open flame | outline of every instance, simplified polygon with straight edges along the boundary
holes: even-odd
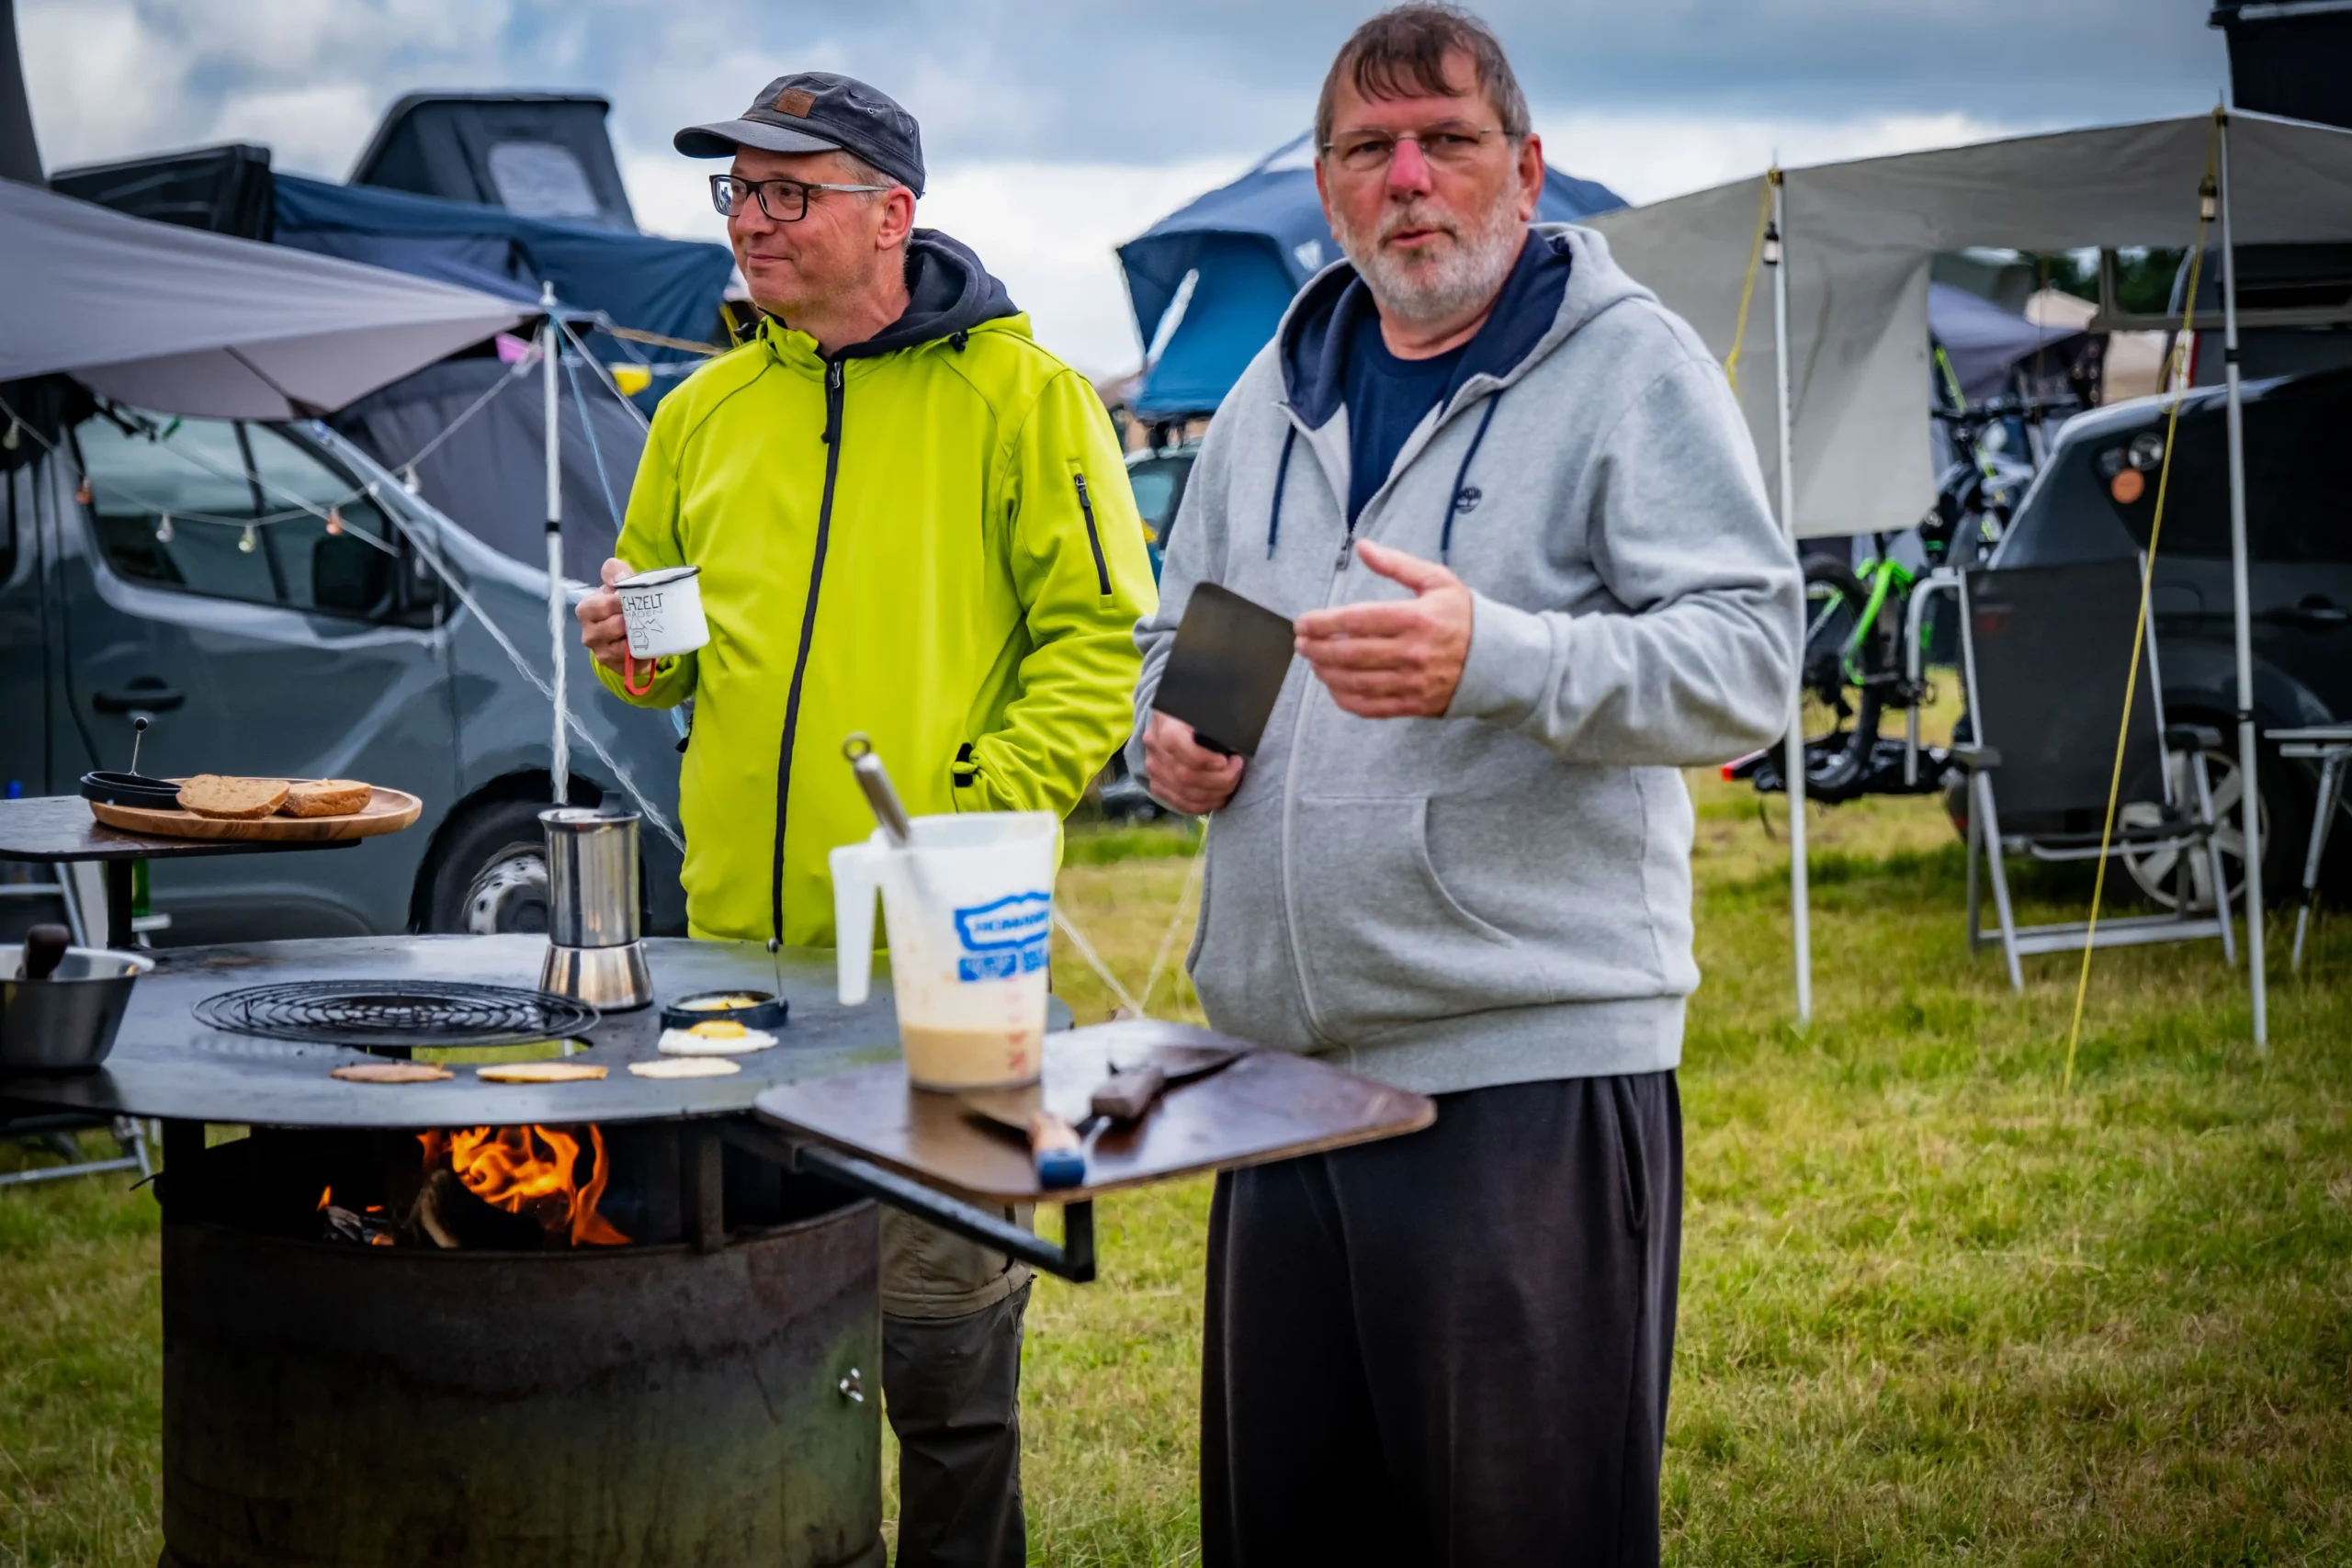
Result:
[[[596,1209],[607,1183],[608,1169],[602,1133],[593,1124],[586,1129],[589,1170],[583,1181],[582,1140],[568,1132],[540,1125],[434,1130],[420,1135],[427,1166],[446,1156],[455,1175],[469,1191],[488,1203],[534,1220],[551,1234],[568,1233],[571,1246],[627,1245],[630,1238],[601,1216]]]

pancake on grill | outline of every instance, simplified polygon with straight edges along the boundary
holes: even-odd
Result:
[[[637,1077],[662,1079],[680,1079],[733,1075],[741,1071],[740,1063],[719,1056],[699,1055],[673,1055],[650,1061],[637,1061],[628,1064],[628,1072]]]
[[[476,1075],[484,1080],[500,1083],[541,1084],[602,1079],[608,1074],[606,1066],[563,1060],[554,1060],[484,1066],[477,1068]]]
[[[427,1062],[381,1061],[345,1065],[334,1069],[331,1076],[341,1080],[368,1083],[415,1083],[448,1079],[454,1076],[446,1068]]]

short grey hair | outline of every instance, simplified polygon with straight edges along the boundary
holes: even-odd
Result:
[[[1485,93],[1505,135],[1514,142],[1524,141],[1532,128],[1527,102],[1498,38],[1483,21],[1468,11],[1448,4],[1407,4],[1386,10],[1363,23],[1343,44],[1320,90],[1315,119],[1315,141],[1318,155],[1329,146],[1333,131],[1338,85],[1347,79],[1363,97],[1372,99],[1444,95],[1453,91],[1445,74],[1445,61],[1454,53],[1467,54],[1474,67],[1474,81]]]

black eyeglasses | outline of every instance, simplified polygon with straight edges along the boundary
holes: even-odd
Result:
[[[755,199],[763,212],[772,220],[779,222],[797,221],[806,216],[811,190],[850,193],[878,193],[896,188],[890,186],[858,184],[834,184],[797,181],[789,179],[751,180],[722,173],[709,177],[714,206],[718,214],[731,217],[747,199]]]

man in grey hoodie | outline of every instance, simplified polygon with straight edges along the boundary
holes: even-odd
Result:
[[[1211,1022],[1273,1048],[1315,1054],[1439,1100],[1436,1126],[1411,1138],[1221,1177],[1210,1221],[1201,1505],[1204,1564],[1657,1562],[1659,1472],[1679,1266],[1681,1156],[1676,1082],[1691,959],[1690,798],[1676,770],[1747,751],[1779,733],[1790,708],[1801,585],[1723,373],[1690,330],[1615,265],[1597,233],[1531,221],[1544,168],[1521,94],[1492,33],[1454,8],[1408,5],[1365,22],[1338,55],[1317,109],[1317,188],[1348,259],[1311,280],[1215,417],[1186,493],[1156,614],[1136,631],[1145,659],[1131,757],[1163,802],[1214,818],[1192,974]],[[1179,619],[1200,582],[1214,581],[1295,619],[1298,655],[1255,757],[1223,757],[1150,705]]]

